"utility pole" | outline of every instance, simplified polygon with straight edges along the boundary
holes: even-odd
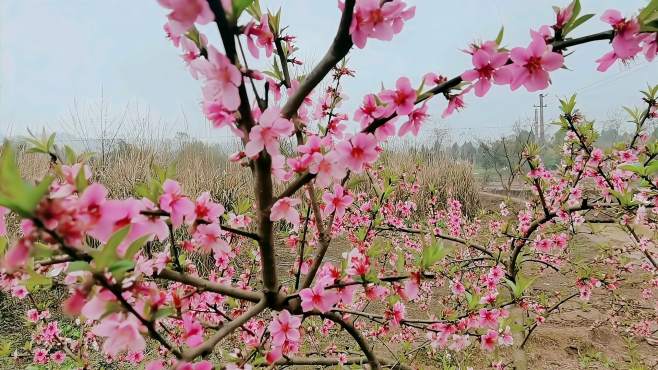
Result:
[[[545,142],[544,118],[544,108],[548,107],[544,104],[544,99],[545,95],[543,94],[539,94],[539,106],[535,105],[534,107],[539,109],[539,133],[540,141],[543,145]]]
[[[538,108],[535,107],[534,112],[534,120],[532,129],[536,140],[539,140],[539,125],[538,112]]]

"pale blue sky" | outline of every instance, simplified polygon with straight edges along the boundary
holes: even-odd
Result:
[[[102,90],[105,101],[113,112],[121,112],[127,104],[138,105],[144,111],[148,110],[151,122],[160,122],[171,133],[188,129],[193,136],[219,138],[226,133],[209,130],[199,110],[200,90],[198,82],[190,78],[178,53],[162,33],[165,11],[153,0],[2,0],[0,4],[0,134],[24,134],[26,128],[61,130],[75,99],[83,106],[98,103]],[[378,90],[381,84],[392,85],[398,76],[406,75],[417,81],[428,71],[440,72],[452,77],[470,66],[470,57],[459,51],[473,40],[493,38],[502,24],[506,27],[505,44],[511,46],[526,45],[529,39],[528,29],[553,22],[552,4],[559,5],[556,0],[465,0],[459,1],[407,0],[418,8],[416,17],[407,23],[403,32],[391,42],[369,41],[366,50],[354,49],[350,56],[350,66],[357,71],[357,77],[344,83],[350,100],[344,104],[350,116],[364,94]],[[614,66],[605,74],[596,72],[595,60],[610,48],[605,42],[580,46],[566,61],[571,71],[563,70],[553,74],[553,86],[547,90],[547,118],[556,116],[557,97],[579,91],[581,105],[589,116],[603,120],[610,116],[619,106],[637,104],[639,90],[649,83],[658,84],[658,63],[635,62],[628,66]],[[468,108],[440,124],[450,128],[453,138],[460,140],[475,135],[491,136],[510,131],[515,121],[532,115],[537,96],[523,91],[511,92],[505,87],[495,87],[486,99],[467,98]],[[335,0],[261,0],[263,7],[275,9],[284,4],[283,21],[298,38],[299,56],[309,64],[319,59],[332,38],[340,15]],[[634,12],[647,2],[639,0],[582,0],[584,11],[600,13],[607,8],[617,8],[626,13]],[[608,28],[597,17],[576,31],[577,36]],[[437,122],[445,103],[442,98],[431,101],[431,110]],[[212,27],[204,27],[212,42],[217,42],[216,30]]]

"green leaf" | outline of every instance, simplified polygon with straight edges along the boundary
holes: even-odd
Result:
[[[8,244],[8,240],[7,237],[3,236],[0,236],[0,257],[5,255],[4,254],[6,253]]]
[[[504,26],[501,26],[500,30],[499,31],[495,40],[496,44],[499,46],[501,45],[504,35]]]
[[[658,172],[658,160],[654,160],[650,162],[644,169],[647,176],[650,176]]]
[[[72,165],[70,164],[74,164],[77,160],[77,155],[73,149],[69,146],[67,144],[64,148],[66,160],[67,164]]]
[[[49,288],[52,284],[52,278],[44,276],[37,273],[33,271],[28,271],[30,276],[25,282],[25,288],[30,292],[34,292],[42,288]]]
[[[644,176],[646,173],[645,167],[641,165],[623,164],[618,167],[620,168],[627,171],[633,172],[640,175],[640,176]]]
[[[86,189],[88,185],[88,181],[86,177],[84,163],[83,165],[78,172],[75,179],[76,184],[76,188],[79,194],[81,194]]]
[[[250,5],[246,10],[254,19],[258,20],[262,17],[262,12],[259,1],[257,0]]]
[[[246,213],[252,208],[252,204],[250,200],[246,198],[242,198],[244,199],[240,200],[236,207],[236,213],[238,214],[242,214]]]
[[[11,341],[4,339],[1,341],[0,342],[0,357],[7,357],[10,355],[11,351]]]
[[[474,309],[479,305],[480,295],[476,293],[474,294],[469,293],[471,292],[466,291],[465,294],[466,296],[469,309]]]
[[[233,7],[231,16],[235,24],[236,20],[237,21],[244,10],[251,6],[254,1],[255,0],[233,0],[232,3]]]
[[[172,307],[163,307],[156,311],[152,318],[154,320],[156,320],[162,318],[171,316],[175,314],[176,310]]]
[[[91,269],[89,263],[85,261],[74,261],[69,263],[67,271],[69,272],[82,271],[88,271]]]
[[[11,145],[7,142],[5,142],[0,158],[0,205],[8,208],[17,213],[24,218],[32,218],[36,207],[48,190],[53,178],[50,176],[45,177],[36,187],[21,178],[16,161],[15,153]]]
[[[643,23],[654,16],[657,11],[658,13],[658,0],[651,0],[651,1],[640,13],[638,17],[641,23]]]
[[[127,272],[134,268],[134,262],[130,260],[124,260],[119,260],[112,263],[108,268],[109,271],[112,275],[117,281],[121,281],[126,273]]]
[[[537,277],[529,278],[521,274],[516,275],[516,283],[512,289],[514,294],[515,298],[520,298],[524,293],[534,282],[536,278]]]
[[[124,256],[125,259],[132,260],[135,255],[144,245],[151,237],[152,235],[148,234],[141,237],[136,240],[130,244],[130,245],[127,249]]]
[[[574,0],[573,5],[574,3],[573,8],[572,15],[571,19],[576,19],[580,13],[581,9],[581,7],[580,0]]]
[[[592,18],[595,14],[587,14],[577,19],[569,26],[568,31],[569,32],[573,31],[573,30],[587,21]]]
[[[512,281],[508,279],[505,279],[505,283],[509,286],[513,293],[514,292],[517,290],[516,284]]]
[[[130,230],[130,226],[127,226],[120,229],[111,236],[107,243],[98,250],[93,252],[93,258],[95,263],[95,267],[99,270],[103,270],[105,268],[109,266],[119,258],[117,254],[117,248],[125,238]]]
[[[423,269],[427,269],[437,262],[444,258],[448,254],[448,249],[438,240],[434,239],[430,245],[424,247],[422,253],[421,262],[421,266]]]
[[[51,257],[54,253],[54,250],[47,245],[40,242],[36,242],[35,244],[34,242],[32,253],[31,251],[31,256],[36,258],[37,259],[47,258]]]
[[[400,272],[405,271],[405,256],[404,252],[400,251],[399,251],[397,255],[396,268],[396,270]]]

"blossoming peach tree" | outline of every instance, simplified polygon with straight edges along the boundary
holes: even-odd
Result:
[[[341,113],[341,80],[356,77],[344,61],[349,52],[364,48],[371,39],[392,40],[417,11],[401,0],[348,0],[337,2],[342,15],[334,39],[323,58],[305,75],[298,75],[295,37],[281,24],[282,13],[265,12],[255,0],[157,0],[169,12],[164,29],[203,91],[202,110],[216,128],[228,127],[244,143],[244,149],[231,157],[253,173],[253,200],[222,206],[206,192],[194,199],[185,194],[168,169],[155,169],[149,181],[135,190],[139,198],[110,199],[106,187],[93,181],[86,157],[54,146],[52,140],[33,140],[34,150],[51,156],[50,174],[34,185],[21,178],[11,144],[3,144],[0,168],[0,244],[4,253],[0,284],[5,291],[31,303],[26,319],[34,325],[31,345],[13,352],[31,358],[32,366],[91,368],[95,350],[100,347],[105,361],[143,362],[147,369],[250,369],[254,367],[296,365],[414,368],[413,358],[420,350],[430,353],[481,350],[484,366],[524,368],[523,347],[533,331],[569,300],[588,300],[594,290],[615,293],[629,275],[641,276],[641,297],[617,298],[623,308],[610,311],[608,318],[629,335],[650,336],[658,328],[655,292],[658,287],[656,236],[658,197],[658,143],[647,134],[646,127],[656,116],[658,86],[644,92],[642,109],[629,109],[635,126],[633,140],[605,150],[596,147],[597,132],[576,106],[575,96],[564,100],[558,126],[566,133],[559,166],[553,171],[543,167],[538,147],[530,144],[523,153],[533,194],[519,210],[503,203],[491,218],[466,218],[457,199],[442,205],[433,197],[418,205],[409,198],[420,189],[412,174],[393,174],[376,164],[384,142],[392,136],[416,135],[428,117],[429,104],[445,105],[444,117],[463,107],[466,96],[484,97],[494,85],[537,92],[550,86],[550,74],[565,67],[565,56],[579,44],[609,41],[612,50],[597,60],[599,71],[638,58],[655,59],[657,45],[658,1],[654,0],[633,16],[609,9],[601,16],[603,32],[574,37],[575,30],[594,15],[582,15],[579,0],[555,11],[555,24],[531,31],[528,47],[503,48],[503,31],[493,40],[467,45],[473,66],[453,79],[432,72],[417,81],[401,76],[390,88],[367,95],[354,114]],[[628,233],[628,244],[605,247],[585,266],[573,257],[571,245],[576,233],[599,223],[616,224]],[[80,330],[66,333],[34,292],[54,285],[65,286],[69,293],[61,305]],[[533,287],[533,281],[545,273],[576,271],[566,291],[549,292]],[[211,45],[195,25],[216,24],[223,46]],[[8,238],[5,225],[8,212],[21,219],[19,236]],[[201,273],[195,253],[209,256],[213,268]],[[288,248],[296,258],[290,269],[282,269],[281,256]],[[248,66],[263,57],[273,66],[263,72]],[[368,182],[368,191],[357,191],[353,178]],[[352,117],[361,127],[353,133],[346,123]],[[292,143],[292,150],[280,149],[283,142]],[[330,87],[318,90],[322,80]]]

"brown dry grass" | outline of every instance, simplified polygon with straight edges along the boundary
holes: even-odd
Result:
[[[226,148],[218,145],[210,145],[197,141],[189,141],[182,143],[164,141],[139,143],[134,145],[122,143],[103,155],[103,162],[98,158],[92,158],[90,162],[94,175],[94,180],[106,185],[112,197],[121,198],[135,196],[134,190],[137,185],[148,178],[152,164],[162,166],[175,165],[176,171],[175,177],[181,184],[188,195],[195,196],[204,191],[209,191],[214,198],[229,208],[241,199],[253,197],[250,170],[228,160],[229,153]],[[441,203],[450,197],[459,198],[468,214],[475,214],[479,207],[479,185],[473,174],[473,165],[467,162],[453,159],[444,153],[410,146],[404,146],[398,148],[385,150],[379,163],[393,174],[411,176],[417,180],[421,190],[411,199],[420,205],[431,196],[431,192],[437,195]],[[40,179],[48,169],[48,159],[46,155],[28,153],[19,146],[18,155],[18,162],[23,175],[30,180]]]

